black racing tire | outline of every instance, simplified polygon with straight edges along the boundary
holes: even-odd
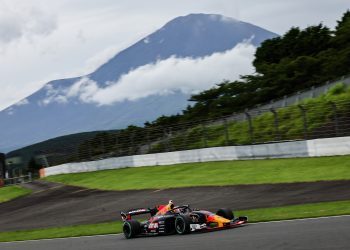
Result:
[[[234,217],[233,211],[230,209],[226,208],[222,208],[218,210],[216,214],[216,215],[220,216],[229,220],[232,220]]]
[[[140,222],[139,222],[135,220],[128,220],[124,222],[123,227],[123,232],[126,239],[129,239],[133,238],[139,234],[140,234],[141,230],[141,227]]]
[[[176,233],[182,235],[187,234],[191,232],[190,225],[192,221],[190,217],[187,215],[179,214],[175,219],[175,229]]]

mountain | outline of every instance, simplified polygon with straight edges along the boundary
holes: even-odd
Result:
[[[0,151],[7,152],[11,150],[59,136],[86,131],[106,130],[124,128],[129,125],[141,125],[146,121],[151,121],[162,115],[169,115],[178,113],[188,105],[189,94],[177,91],[164,95],[154,94],[133,101],[125,100],[109,105],[100,105],[90,102],[83,102],[77,97],[67,100],[62,93],[69,95],[68,89],[73,92],[75,84],[87,79],[96,85],[87,85],[81,84],[90,89],[107,87],[111,82],[119,80],[125,74],[144,65],[150,64],[173,57],[180,58],[188,57],[198,58],[229,50],[242,41],[249,40],[253,45],[257,46],[263,41],[278,35],[254,25],[219,15],[207,14],[191,14],[173,19],[158,30],[122,51],[89,75],[74,78],[55,80],[48,83],[41,89],[20,102],[0,112]]]

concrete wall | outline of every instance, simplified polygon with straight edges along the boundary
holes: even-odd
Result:
[[[95,161],[75,163],[69,163],[47,168],[43,172],[42,176],[46,176],[69,173],[85,172],[128,167],[154,166],[157,165],[169,165],[183,163],[200,162],[217,161],[234,160],[255,159],[278,158],[309,157],[339,155],[345,155],[350,154],[350,137],[337,137],[339,138],[315,139],[316,140],[284,142],[267,144],[240,146],[236,146],[220,147],[192,150],[163,153],[140,155],[111,158]]]

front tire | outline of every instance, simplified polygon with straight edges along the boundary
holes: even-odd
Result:
[[[222,208],[218,210],[216,214],[217,215],[229,220],[232,220],[234,217],[234,215],[231,209],[226,208]]]
[[[175,222],[175,227],[176,233],[181,235],[190,233],[191,231],[190,226],[191,222],[191,218],[188,216],[184,215],[180,215],[176,217]]]
[[[135,220],[128,220],[124,222],[123,227],[123,232],[126,239],[130,239],[135,237],[136,235],[140,234],[141,230],[141,226],[139,222]]]

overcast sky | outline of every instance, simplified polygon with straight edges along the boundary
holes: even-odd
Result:
[[[350,6],[350,0],[296,0],[292,1],[270,0],[152,0],[145,1],[135,0],[0,0],[0,110],[24,98],[40,88],[47,82],[51,80],[83,75],[91,72],[118,52],[136,42],[159,28],[174,17],[191,13],[211,13],[220,14],[231,17],[257,25],[276,33],[283,34],[292,26],[298,26],[302,28],[322,22],[331,28],[335,26],[337,21]],[[157,67],[157,70],[166,69],[169,63],[165,62]],[[236,55],[234,50],[227,54]],[[245,74],[248,70],[243,69],[241,74]],[[127,91],[127,86],[124,82],[123,88]],[[229,60],[222,54],[223,60]],[[133,76],[141,74],[140,70]],[[250,69],[249,62],[246,67]]]

